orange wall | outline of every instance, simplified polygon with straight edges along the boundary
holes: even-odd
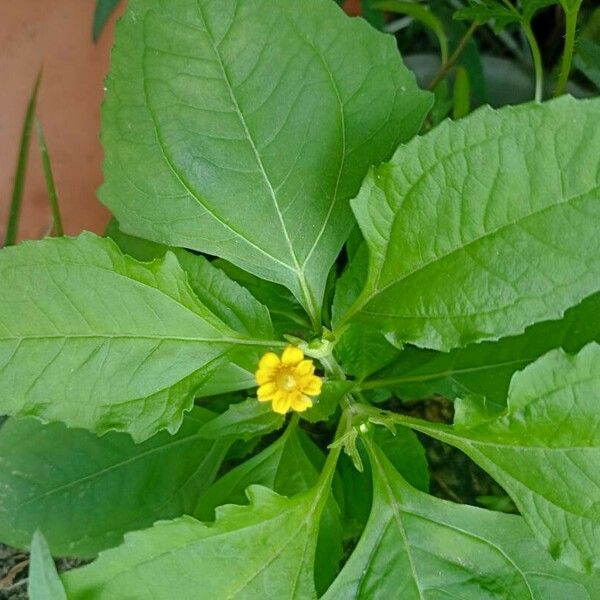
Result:
[[[101,170],[102,154],[98,136],[100,121],[99,111],[103,93],[103,80],[107,71],[114,23],[110,23],[96,46],[91,41],[91,29],[95,0],[0,0],[0,149],[0,237],[4,235],[22,124],[27,102],[38,68],[43,65],[44,72],[39,95],[38,111],[45,133],[53,165],[65,229],[72,234],[87,229],[102,231],[108,219],[108,213],[95,198],[95,191],[102,179]],[[20,232],[21,239],[42,237],[48,230],[51,221],[36,137],[32,136],[29,165],[24,196]]]

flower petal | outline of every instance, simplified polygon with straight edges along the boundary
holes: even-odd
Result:
[[[295,368],[295,374],[302,377],[302,376],[311,375],[314,373],[315,368],[312,360],[306,359],[300,362]]]
[[[255,378],[257,385],[262,385],[274,380],[276,373],[277,369],[271,368],[261,368],[255,372]]]
[[[298,347],[292,346],[287,346],[284,351],[281,358],[281,362],[285,365],[291,366],[295,366],[303,360],[304,356],[303,352]]]
[[[265,401],[270,399],[274,396],[277,391],[277,385],[273,382],[268,382],[258,388],[257,393],[257,398],[261,401]]]
[[[266,352],[261,358],[259,362],[259,370],[265,368],[270,369],[274,369],[278,367],[280,363],[280,359],[275,353],[271,352]]]
[[[322,381],[319,377],[315,376],[311,376],[310,378],[306,378],[303,382],[302,391],[306,394],[313,396],[321,394],[322,385]]]
[[[290,398],[289,394],[278,392],[275,396],[272,401],[272,410],[279,414],[285,414],[289,411],[290,407]]]
[[[295,394],[292,398],[291,402],[291,406],[294,410],[298,412],[302,412],[313,406],[313,402],[309,397],[302,394]]]

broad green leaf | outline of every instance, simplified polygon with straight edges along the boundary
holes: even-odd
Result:
[[[372,380],[364,382],[363,389],[385,387],[402,399],[409,400],[426,398],[439,394],[451,399],[473,394],[483,396],[500,410],[505,406],[509,384],[513,374],[552,349],[561,347],[568,352],[576,352],[591,341],[600,341],[600,294],[595,294],[567,311],[561,320],[539,323],[528,328],[522,335],[504,338],[496,342],[484,342],[470,345],[444,353],[409,347],[402,352],[395,363],[374,375]]]
[[[146,265],[121,254],[112,241],[88,233],[76,238],[64,238],[28,243],[0,252],[0,413],[17,416],[35,416],[45,421],[61,421],[70,427],[82,427],[100,434],[112,429],[129,432],[136,441],[142,441],[163,428],[175,432],[181,423],[183,412],[191,407],[195,391],[207,373],[232,350],[244,346],[268,346],[269,342],[234,331],[219,319],[194,295],[176,258],[170,253],[161,260]]]
[[[430,104],[430,95],[417,89],[413,75],[403,66],[393,39],[373,30],[363,21],[346,17],[334,3],[321,0],[282,0],[272,4],[261,0],[133,0],[119,24],[103,113],[103,141],[105,149],[105,182],[99,194],[116,216],[124,230],[135,235],[220,256],[261,277],[287,286],[317,321],[327,275],[353,224],[348,200],[355,195],[369,165],[387,159],[398,143],[411,138],[418,130]]]
[[[362,379],[394,361],[400,355],[400,349],[387,340],[381,332],[375,329],[365,327],[359,323],[355,324],[350,323],[335,346],[335,355],[346,373]],[[368,268],[368,251],[364,242],[358,249],[346,270],[337,282],[332,310],[333,319],[334,323],[350,309],[364,287]]]
[[[365,468],[363,472],[358,472],[347,455],[340,457],[338,469],[342,486],[343,501],[344,531],[347,538],[356,538],[361,534],[367,521],[371,507],[371,502],[373,493],[370,466],[363,444],[359,444],[358,448]],[[429,491],[429,470],[424,448],[414,433],[406,428],[398,428],[394,435],[384,427],[379,427],[372,433],[379,448],[383,451],[394,467],[411,485],[425,492]]]
[[[213,262],[232,279],[247,289],[263,304],[268,307],[275,331],[277,335],[290,334],[305,337],[310,330],[311,325],[304,310],[290,291],[283,286],[267,281],[249,273],[222,259],[218,259]]]
[[[255,437],[267,434],[281,427],[284,422],[284,416],[273,412],[269,403],[262,403],[253,398],[237,403],[231,404],[225,412],[205,424],[199,431],[199,435],[205,439],[221,440],[226,439],[238,439],[249,440]]]
[[[394,467],[410,485],[424,492],[428,491],[430,482],[428,465],[424,447],[414,433],[404,428],[400,428],[393,434],[385,428],[377,428],[373,435],[374,441]]]
[[[352,206],[370,250],[369,278],[358,300],[337,323],[338,330],[353,320],[395,335],[397,341],[444,351],[470,343],[518,334],[534,322],[562,317],[565,310],[598,290],[600,278],[600,148],[600,99],[581,100],[565,97],[551,102],[508,107],[495,111],[486,106],[457,122],[444,122],[428,134],[400,147],[391,162],[371,170]]]
[[[58,574],[47,544],[43,536],[39,531],[35,531],[31,543],[31,550],[28,577],[28,597],[32,600],[66,600],[67,597],[63,586]]]
[[[593,578],[581,576],[552,561],[532,537],[522,518],[449,502],[429,496],[410,487],[376,446],[371,445],[370,454],[373,474],[374,496],[370,517],[360,541],[340,574],[325,596],[326,600],[377,599],[400,598],[407,600],[454,598],[478,600],[507,598],[545,600],[552,598],[568,598],[572,600],[593,600],[600,583],[598,576]]]
[[[151,261],[162,257],[170,250],[176,255],[181,265],[186,272],[190,286],[200,300],[208,299],[207,305],[217,307],[217,314],[231,327],[252,333],[272,332],[272,325],[264,307],[252,295],[229,279],[202,256],[195,255],[185,250],[174,248],[123,233],[113,218],[106,230],[106,235],[112,239],[125,254],[142,261]],[[208,375],[196,391],[196,396],[200,398],[247,389],[255,385],[254,371],[261,355],[247,348],[237,356],[230,356],[230,360]],[[213,283],[209,286],[205,284],[205,278]]]
[[[109,598],[113,600],[139,598],[141,589],[155,599],[172,600],[174,592],[180,598],[238,598],[307,599],[316,598],[312,572],[319,520],[327,493],[321,486],[289,499],[259,485],[248,489],[249,506],[228,505],[218,509],[215,523],[207,525],[188,517],[158,523],[151,529],[128,534],[122,547],[103,552],[95,563],[64,574],[63,579],[69,599]]]
[[[288,427],[281,437],[258,454],[228,472],[202,494],[193,515],[202,520],[212,520],[217,507],[227,503],[241,504],[246,502],[246,490],[249,486],[259,484],[270,488],[280,494],[291,496],[302,493],[315,485],[324,462],[323,454],[303,432],[295,427]],[[316,557],[315,577],[317,589],[322,593],[336,576],[343,551],[341,543],[342,537],[339,508],[334,498],[330,497],[326,504],[319,530]]]
[[[81,429],[69,429],[58,423],[43,425],[33,419],[9,419],[0,431],[0,540],[13,546],[25,547],[38,527],[43,532],[54,555],[91,557],[101,550],[119,544],[125,532],[152,525],[157,519],[177,517],[192,511],[199,496],[214,480],[229,445],[228,441],[206,441],[198,431],[214,414],[196,407],[184,420],[180,429],[174,436],[163,431],[142,444],[135,444],[127,434],[112,432],[100,437]]]
[[[180,264],[186,272],[190,286],[198,298],[220,318],[233,329],[253,336],[271,338],[275,336],[267,308],[247,290],[202,256],[197,255],[182,249],[172,249]],[[197,397],[205,397],[249,388],[255,385],[254,372],[262,353],[245,348],[241,353],[230,355],[230,360],[208,376],[196,392]],[[170,247],[123,233],[114,220],[108,226],[106,234],[114,240],[123,252],[138,260],[149,261],[164,257]]]
[[[587,346],[576,356],[567,355],[561,350],[552,351],[514,376],[510,386],[507,409],[496,418],[486,419],[473,426],[462,424],[452,427],[396,417],[414,428],[459,448],[497,480],[512,498],[520,512],[552,556],[575,568],[589,570],[600,566],[600,506],[597,500],[600,487],[600,413],[598,409],[600,378],[600,346],[594,343]]]

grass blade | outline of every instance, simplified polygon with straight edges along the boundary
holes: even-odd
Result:
[[[98,39],[111,14],[118,4],[120,0],[97,0],[93,23],[92,37],[95,43]]]
[[[51,163],[45,138],[41,124],[37,117],[35,123],[44,173],[47,190],[53,218],[54,232],[56,236],[63,236],[62,220],[58,203],[58,198]]]
[[[23,195],[25,177],[28,159],[31,133],[34,118],[38,92],[42,74],[41,69],[38,74],[29,100],[26,114],[22,130],[18,161],[15,176],[11,202],[8,219],[5,242],[6,246],[14,245],[16,242]]]

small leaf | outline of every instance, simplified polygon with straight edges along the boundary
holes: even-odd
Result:
[[[526,598],[534,600],[546,600],[550,598],[591,599],[600,582],[598,576],[584,577],[553,562],[535,542],[522,518],[440,500],[411,488],[393,467],[382,451],[370,442],[370,457],[373,475],[374,497],[370,517],[360,541],[336,580],[325,595],[324,600],[344,599],[401,598],[405,600],[448,597],[478,600],[482,598]]]
[[[412,427],[459,448],[495,478],[508,493],[529,525],[552,556],[579,570],[590,570],[600,565],[600,506],[597,500],[600,487],[600,417],[597,400],[600,381],[600,346],[594,343],[587,346],[575,357],[567,355],[561,350],[552,351],[514,376],[510,386],[507,409],[496,418],[473,425],[453,428],[414,420],[408,424]]]
[[[520,333],[534,322],[562,317],[565,310],[598,290],[600,275],[600,236],[596,235],[600,221],[600,129],[594,125],[600,120],[600,99],[581,100],[565,97],[554,101],[499,109],[482,108],[457,122],[448,121],[397,150],[392,162],[372,169],[352,207],[370,249],[369,279],[356,303],[335,323],[337,330],[354,321],[395,336],[398,341],[444,351],[481,340],[491,340]]]
[[[314,406],[301,414],[301,418],[313,423],[326,420],[334,414],[343,397],[356,386],[355,382],[343,380],[326,380],[323,385],[321,394],[313,399]]]
[[[208,422],[199,430],[198,435],[205,439],[221,440],[226,439],[236,439],[249,440],[255,437],[267,434],[281,427],[284,422],[284,416],[273,412],[269,403],[262,403],[252,398],[239,403],[231,404],[225,412]]]
[[[61,421],[71,427],[83,427],[100,434],[112,429],[130,433],[136,441],[142,441],[163,428],[175,432],[181,423],[183,412],[191,407],[196,390],[204,378],[228,353],[241,347],[270,346],[269,342],[231,329],[194,295],[176,258],[170,252],[164,259],[148,264],[140,263],[120,253],[112,241],[89,234],[75,238],[60,238],[23,244],[0,252],[0,413],[17,416],[35,416],[45,421]]]
[[[196,598],[199,592],[206,598],[280,598],[299,599],[316,598],[312,572],[319,520],[324,503],[325,491],[320,487],[290,499],[278,495],[267,488],[255,486],[248,489],[249,506],[229,505],[218,509],[215,523],[208,526],[190,517],[158,523],[151,529],[127,535],[124,546],[102,553],[97,561],[91,565],[66,573],[63,577],[69,598],[74,600],[107,597],[117,600],[139,596],[139,590],[150,590],[153,598],[172,600],[174,589],[181,598]]]
[[[99,196],[111,209],[126,232],[222,257],[254,274],[288,287],[305,307],[316,327],[328,273],[353,225],[348,200],[355,195],[369,165],[387,159],[399,142],[410,139],[418,130],[430,106],[430,95],[417,89],[412,73],[403,66],[393,38],[378,33],[360,19],[349,19],[333,2],[318,0],[266,2],[262,0],[173,0],[167,3],[152,0],[134,0],[118,27],[103,112],[103,139],[105,150],[105,181]]]
[[[43,536],[40,531],[35,531],[31,543],[31,550],[28,580],[28,595],[31,600],[66,600],[67,598],[64,588],[58,574],[47,544]]]
[[[33,419],[10,419],[0,430],[0,538],[5,543],[19,547],[27,546],[33,532],[39,528],[44,534],[54,554],[60,556],[93,557],[97,552],[118,544],[125,532],[149,526],[160,518],[173,518],[192,511],[199,496],[213,481],[229,446],[229,441],[208,442],[199,435],[199,430],[214,414],[195,407],[175,435],[162,432],[141,444],[134,444],[129,435],[111,432],[99,438],[86,430],[69,429],[58,423],[43,425]]]

